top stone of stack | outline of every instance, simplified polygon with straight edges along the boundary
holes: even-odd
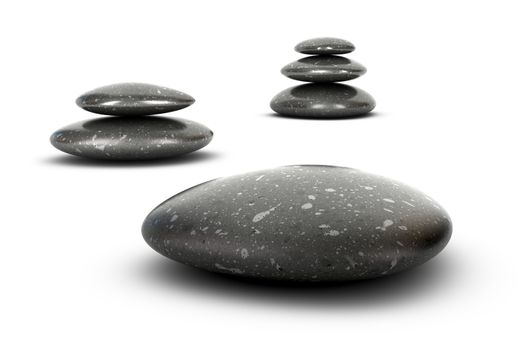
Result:
[[[94,113],[106,115],[129,116],[139,116],[165,113],[182,109],[191,105],[195,102],[194,98],[187,94],[174,89],[149,84],[139,83],[121,83],[101,87],[85,93],[76,99],[76,104],[83,109]]]
[[[295,51],[303,54],[322,55],[345,54],[349,53],[355,50],[355,46],[347,40],[337,38],[329,37],[320,37],[306,40],[301,42],[295,46]]]

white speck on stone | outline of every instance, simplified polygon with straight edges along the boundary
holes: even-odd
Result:
[[[328,188],[324,190],[327,192],[335,192],[336,190],[332,188]]]
[[[403,243],[399,241],[396,241],[396,245],[397,244],[402,247],[404,247]]]
[[[306,203],[302,205],[301,208],[305,210],[310,209],[313,207],[312,203]]]
[[[217,236],[224,236],[228,235],[228,232],[225,232],[221,230],[223,229],[219,229],[214,232],[217,234],[219,235]]]
[[[395,203],[395,201],[391,199],[387,198],[384,198],[383,201],[391,203]]]
[[[383,208],[383,210],[391,213],[395,213],[393,211],[387,208]]]
[[[402,202],[412,207],[414,207],[416,206],[411,203],[407,201],[405,201],[403,200]]]
[[[397,258],[394,258],[391,262],[391,264],[390,269],[394,268],[397,264],[398,260],[397,262]]]
[[[254,180],[257,181],[258,181],[262,179],[265,175],[263,175],[259,176],[259,177]]]
[[[364,256],[365,254],[361,251],[359,251],[358,254],[360,256]]]
[[[249,256],[249,253],[247,249],[246,248],[242,248],[240,253],[242,258],[245,259]]]
[[[254,222],[258,222],[264,218],[268,215],[278,207],[282,204],[281,203],[276,206],[265,211],[259,213],[254,216],[252,220]]]
[[[230,267],[226,267],[218,263],[215,263],[215,267],[221,270],[229,271],[229,272],[237,274],[243,274],[244,272],[244,271],[238,268]]]
[[[271,265],[276,266],[274,267],[278,270],[280,270],[281,266],[276,262],[274,258],[270,258],[269,260],[270,260]]]
[[[335,230],[330,230],[330,231],[325,233],[325,235],[330,236],[337,236],[339,235],[339,231]]]
[[[330,226],[326,224],[322,224],[317,227],[321,228],[330,228]]]
[[[177,220],[179,216],[177,214],[173,214],[172,218],[171,216],[170,222],[173,222]]]
[[[313,195],[308,195],[308,199],[313,200],[315,200],[317,198]]]
[[[383,222],[382,226],[379,226],[375,228],[380,230],[384,231],[387,231],[385,230],[395,222],[391,221],[393,220],[387,219]]]
[[[374,188],[370,186],[362,186],[364,189],[369,190],[374,190]]]
[[[409,229],[405,226],[398,226],[399,229],[405,231],[407,231]]]

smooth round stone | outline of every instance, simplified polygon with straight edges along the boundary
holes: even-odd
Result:
[[[418,266],[435,256],[445,247],[451,236],[451,222],[446,212],[434,200],[420,192],[398,182],[349,168],[315,165],[282,167],[212,180],[175,195],[154,209],[145,219],[142,229],[143,237],[152,248],[164,256],[191,266],[215,272],[262,279],[304,281],[341,281],[373,278],[393,274]]]
[[[310,56],[291,63],[282,68],[281,73],[290,78],[296,80],[310,82],[325,83],[345,81],[357,78],[365,74],[366,68],[358,62],[339,56]]]
[[[179,91],[172,89],[149,84],[137,83],[122,83],[101,87],[85,93],[76,99],[76,104],[81,108],[94,113],[108,115],[131,116],[149,115],[169,112],[182,109],[191,105],[195,102],[194,98],[189,95]]]
[[[62,151],[74,155],[89,158],[115,160],[143,160],[164,158],[177,156],[195,151],[205,146],[212,140],[213,132],[206,127],[198,123],[182,119],[148,116],[142,117],[107,117],[88,120],[76,123],[62,128],[51,135],[51,142],[53,146]]]
[[[373,110],[376,104],[372,96],[363,90],[349,85],[333,83],[315,83],[300,85],[283,90],[272,99],[270,106],[275,112],[286,116],[312,118],[335,118],[352,117],[368,113]]]
[[[344,54],[349,53],[355,50],[355,46],[347,40],[337,38],[327,37],[320,37],[306,40],[301,42],[295,46],[295,51],[305,54],[320,54],[324,55],[335,54]]]

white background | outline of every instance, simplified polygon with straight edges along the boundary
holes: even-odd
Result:
[[[522,19],[518,1],[277,1],[80,1],[6,1],[0,4],[2,163],[0,272],[0,347],[4,349],[159,349],[171,348],[250,349],[399,349],[486,348],[521,349],[523,216],[521,87],[523,78]],[[160,256],[144,243],[140,230],[143,219],[160,202],[182,190],[212,178],[282,165],[303,163],[348,166],[390,177],[414,186],[437,199],[452,216],[455,233],[446,249],[429,263],[409,273],[379,280],[334,287],[294,288],[245,283],[190,269]],[[73,101],[79,94],[99,86],[126,81],[146,82],[171,87],[188,93],[198,100],[194,105],[171,115],[204,123],[216,133],[213,141],[205,149],[178,160],[133,164],[118,164],[83,161],[61,153],[50,145],[48,138],[59,127],[96,116],[78,108]],[[297,41],[319,36],[335,36],[351,40],[358,49],[348,56],[367,66],[368,74],[350,83],[369,91],[378,103],[371,117],[348,120],[297,120],[273,116],[268,103],[278,91],[298,83],[279,74],[280,67],[303,56],[292,50]]]

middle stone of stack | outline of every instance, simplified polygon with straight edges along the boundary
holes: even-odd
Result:
[[[359,77],[366,73],[366,68],[361,64],[353,60],[341,56],[329,55],[316,55],[303,58],[297,61],[288,64],[281,69],[282,74],[292,79],[302,81],[316,83],[330,83],[351,80]]]

